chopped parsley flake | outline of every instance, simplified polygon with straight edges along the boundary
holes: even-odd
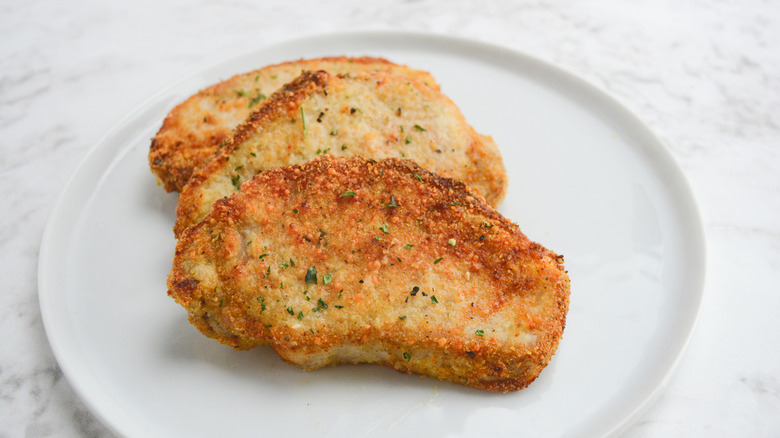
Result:
[[[263,93],[259,92],[258,93],[258,94],[250,100],[248,107],[249,108],[251,108],[262,100],[266,98],[266,97]]]
[[[331,136],[335,136],[338,135],[338,130],[334,128],[330,133]]]
[[[302,320],[304,316],[303,312],[301,311],[300,311],[297,316],[298,321],[299,320]]]
[[[316,312],[323,309],[327,308],[329,306],[320,298],[319,297],[316,307],[312,308],[312,311]]]
[[[257,297],[257,301],[259,301],[261,306],[261,311],[260,313],[264,312],[267,308],[264,302],[264,298],[262,297]]]
[[[341,147],[341,150],[345,150],[347,149],[347,145],[345,144],[344,143]]]
[[[241,185],[240,180],[240,175],[236,175],[231,177],[231,181],[236,190],[240,190]]]
[[[435,259],[433,263],[436,264],[440,263],[441,262],[443,258],[440,257],[440,258]]]
[[[420,175],[416,173],[413,174],[413,175],[418,181],[422,182],[422,179]]]
[[[411,357],[411,354],[407,352],[403,352],[403,354],[404,360],[405,358],[407,362],[410,361]]]
[[[295,263],[293,259],[291,258],[289,262],[290,267],[294,267],[295,265]]]
[[[388,229],[386,224],[384,224],[379,228],[383,233],[387,234],[391,234],[390,233]]]
[[[305,276],[305,283],[308,284],[317,284],[317,271],[316,267],[313,266],[309,268],[308,269]]]
[[[393,207],[397,207],[399,206],[396,201],[393,194],[392,196],[391,194],[391,199],[389,203],[384,207],[386,208]]]
[[[403,247],[408,250],[414,247],[415,246],[411,244],[407,244]]]
[[[293,211],[295,214],[298,214],[299,212],[300,211],[296,208],[294,208]]]
[[[431,295],[431,300],[433,304],[438,304],[439,302],[435,296],[436,295]]]
[[[266,253],[263,253],[265,254],[261,254],[259,257],[259,259],[263,259],[263,258],[268,256],[270,254]],[[270,271],[270,266],[269,269]]]
[[[340,198],[347,197],[353,197],[357,194],[355,192],[348,190],[346,190],[343,194],[339,195]]]
[[[322,281],[324,285],[327,285],[331,283],[332,281],[332,275],[330,273],[323,275]]]
[[[375,233],[374,235],[374,238],[378,241],[383,241],[386,239],[378,237]]]
[[[291,315],[295,315],[295,313],[293,309],[291,308],[293,307],[286,307],[286,311]]]
[[[481,337],[484,336],[484,330],[480,329],[476,330],[475,333],[476,335]]]
[[[412,141],[412,140],[410,136],[406,136],[405,138],[405,142],[406,144],[410,144]]]
[[[302,105],[300,109],[302,119],[303,137],[307,136],[306,135],[306,123],[304,111],[304,107]]]
[[[415,124],[414,127],[417,130],[423,132],[427,130],[419,125]]]

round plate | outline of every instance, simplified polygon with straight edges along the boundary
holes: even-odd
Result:
[[[42,316],[53,351],[66,376],[89,407],[115,432],[129,437],[180,436],[192,437],[277,435],[296,436],[406,436],[424,434],[440,436],[604,436],[624,428],[663,386],[687,343],[700,307],[704,274],[704,239],[696,205],[683,175],[657,137],[619,104],[581,79],[535,59],[497,46],[439,36],[399,33],[352,33],[312,37],[267,47],[199,73],[162,92],[126,118],[92,149],[67,185],[47,225],[40,254],[39,289]],[[173,226],[176,197],[158,186],[146,163],[149,143],[170,108],[207,84],[271,63],[327,55],[374,55],[431,72],[479,132],[492,135],[501,149],[510,179],[507,197],[499,209],[532,239],[563,255],[573,284],[566,329],[557,354],[535,382],[525,390],[504,394],[481,391],[370,365],[348,365],[307,372],[282,362],[269,347],[240,353],[206,338],[187,322],[185,311],[166,295],[166,280],[174,250]]]

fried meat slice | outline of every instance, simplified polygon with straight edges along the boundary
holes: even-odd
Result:
[[[340,363],[375,363],[487,390],[510,391],[524,388],[534,380],[554,355],[564,328],[569,299],[569,280],[561,257],[528,239],[516,226],[493,209],[463,183],[435,175],[406,159],[369,160],[361,157],[337,158],[326,156],[307,163],[270,170],[245,183],[239,192],[217,202],[204,221],[188,229],[178,241],[167,293],[187,310],[190,322],[205,335],[240,350],[268,344],[286,361],[309,370]]]
[[[150,168],[167,191],[181,191],[195,169],[207,163],[223,140],[231,134],[234,128],[247,118],[253,109],[257,109],[272,93],[301,74],[305,70],[323,70],[336,74],[357,74],[363,72],[388,71],[414,79],[438,90],[438,86],[432,76],[426,72],[395,64],[381,58],[367,57],[346,57],[342,56],[293,61],[264,67],[247,73],[239,74],[202,90],[175,107],[166,117],[162,126],[152,141],[149,154]]]
[[[412,159],[425,168],[444,176],[460,179],[485,198],[489,204],[496,205],[504,196],[506,184],[505,168],[497,147],[489,138],[478,135],[465,119],[455,104],[438,91],[406,77],[381,72],[372,74],[344,76],[333,76],[323,70],[303,74],[277,92],[242,124],[207,165],[197,170],[180,194],[174,231],[177,237],[188,227],[203,219],[215,201],[238,190],[241,184],[259,173],[272,168],[305,162],[325,153],[341,156],[358,155],[377,159],[399,157]]]

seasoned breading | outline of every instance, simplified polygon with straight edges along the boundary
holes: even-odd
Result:
[[[389,71],[411,78],[438,90],[438,86],[430,74],[404,66],[395,64],[381,58],[367,57],[347,57],[343,56],[294,61],[265,67],[247,73],[235,75],[229,79],[204,89],[175,107],[168,115],[159,131],[152,141],[149,154],[149,163],[153,172],[167,191],[181,191],[195,169],[207,163],[216,151],[220,143],[230,135],[235,127],[247,118],[253,109],[257,109],[264,100],[280,87],[300,75],[303,70],[325,70],[335,74],[357,74],[362,72]]]
[[[492,205],[496,205],[504,195],[506,184],[505,169],[497,146],[475,132],[452,101],[438,91],[408,78],[383,72],[345,77],[330,75],[324,71],[306,72],[277,92],[242,124],[209,163],[194,174],[181,193],[177,208],[177,221],[174,231],[178,237],[186,227],[199,223],[215,201],[238,190],[241,183],[250,179],[256,174],[272,168],[305,162],[327,152],[337,156],[359,155],[374,158],[399,157],[412,159],[422,166],[443,176],[457,178],[469,185]]]
[[[524,388],[534,380],[554,355],[564,328],[569,299],[569,280],[561,257],[528,239],[516,226],[493,209],[463,183],[435,175],[408,160],[390,159],[375,161],[360,157],[338,158],[326,156],[307,163],[269,170],[244,184],[239,192],[217,202],[205,220],[187,230],[178,242],[168,283],[169,295],[186,308],[191,322],[204,334],[239,350],[270,344],[284,360],[309,370],[340,363],[375,363],[487,390],[510,391]]]

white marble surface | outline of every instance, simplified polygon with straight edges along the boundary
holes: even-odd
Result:
[[[563,67],[605,90],[638,115],[668,146],[689,179],[700,204],[708,243],[708,270],[705,300],[691,343],[667,389],[623,435],[627,437],[686,436],[780,436],[780,218],[780,3],[760,1],[621,1],[491,2],[431,0],[396,2],[379,7],[360,0],[264,2],[238,1],[40,1],[0,3],[0,300],[0,437],[113,437],[82,403],[58,367],[43,329],[37,298],[38,252],[44,226],[54,201],[88,149],[127,113],[157,91],[190,72],[269,43],[303,35],[352,29],[402,29],[465,37],[513,48]]]

